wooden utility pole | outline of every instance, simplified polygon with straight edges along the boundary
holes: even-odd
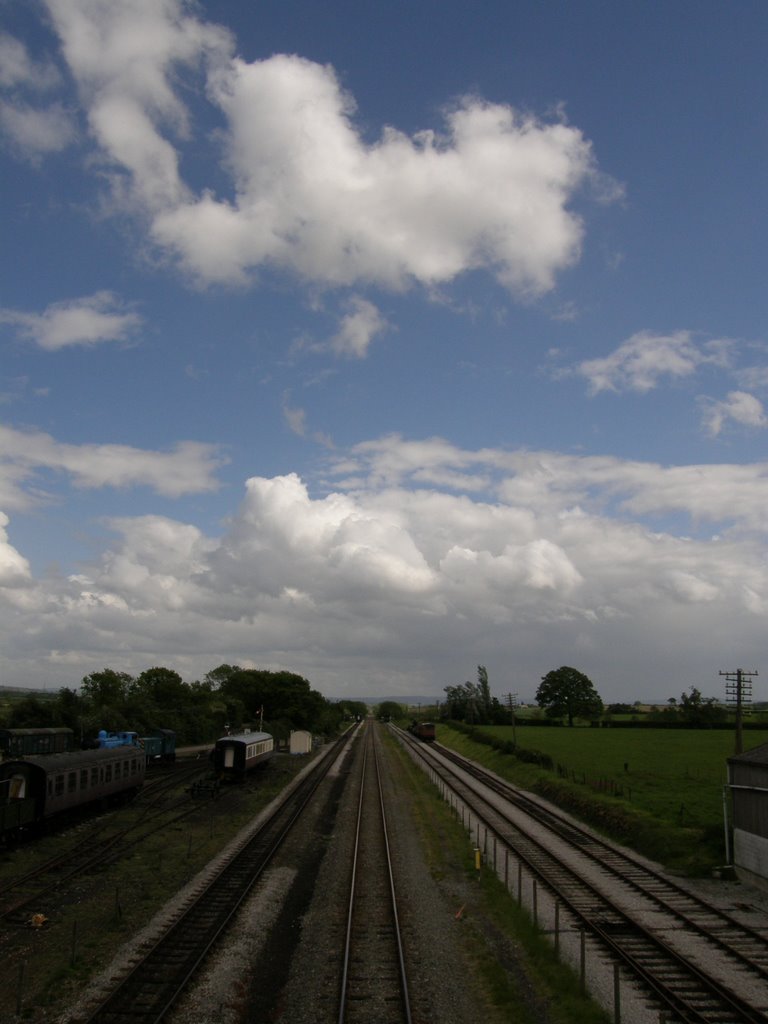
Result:
[[[744,709],[744,705],[751,702],[752,686],[752,677],[758,676],[757,670],[749,671],[739,669],[732,671],[720,671],[718,675],[726,677],[726,700],[728,704],[735,707],[735,754],[741,754],[743,750],[743,732],[742,728]]]
[[[518,696],[518,692],[513,693],[509,693],[505,695],[509,709],[511,713],[513,733],[513,743],[516,747],[516,725],[515,710],[517,706]]]

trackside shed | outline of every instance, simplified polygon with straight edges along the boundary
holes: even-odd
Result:
[[[311,753],[312,749],[312,736],[311,732],[304,730],[291,730],[289,740],[289,749],[291,754],[304,754]]]
[[[733,861],[738,876],[744,881],[768,890],[768,743],[728,759],[728,781],[732,796],[733,816]]]

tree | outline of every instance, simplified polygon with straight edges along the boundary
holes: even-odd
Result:
[[[407,709],[402,705],[394,701],[383,701],[378,706],[376,714],[379,720],[387,721],[388,720],[397,720],[406,716]]]
[[[679,701],[680,714],[683,719],[691,724],[699,726],[707,726],[725,720],[727,716],[726,709],[719,704],[716,698],[704,698],[698,688],[691,686],[689,694],[682,693]]]
[[[569,726],[573,726],[575,717],[592,718],[601,714],[603,709],[602,700],[588,677],[572,667],[563,666],[557,670],[553,670],[543,677],[536,694],[536,702],[546,710],[547,717],[558,718],[567,716]]]

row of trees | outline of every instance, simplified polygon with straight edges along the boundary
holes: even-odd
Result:
[[[286,739],[292,729],[308,729],[317,733],[334,734],[346,719],[368,712],[364,702],[348,701],[332,702],[312,688],[308,680],[292,672],[249,669],[223,664],[207,673],[203,680],[187,684],[175,670],[164,667],[152,667],[137,676],[107,668],[84,677],[78,691],[63,687],[55,698],[45,700],[31,695],[13,703],[3,717],[3,725],[9,728],[67,726],[82,740],[93,738],[101,728],[113,731],[128,729],[147,734],[157,727],[174,728],[179,743],[206,743],[228,730],[235,731],[244,725],[257,726],[261,723],[280,739]]]
[[[476,683],[469,681],[458,685],[445,687],[446,700],[444,706],[444,713],[447,718],[472,724],[509,724],[512,720],[512,710],[504,707],[495,696],[491,696],[487,670],[480,664],[477,670],[478,678]]]
[[[602,715],[603,703],[591,681],[582,673],[568,666],[564,666],[550,672],[542,678],[536,694],[536,701],[550,718],[566,718],[571,727],[576,718],[594,718]],[[491,695],[486,667],[479,665],[478,670],[478,679],[476,683],[468,681],[463,684],[445,687],[446,699],[443,710],[444,717],[470,724],[512,724],[514,712],[513,706],[503,706],[496,697]]]
[[[569,726],[573,726],[576,719],[596,720],[604,714],[604,705],[591,680],[581,672],[569,666],[563,666],[543,676],[536,692],[536,702],[550,719],[566,719]],[[502,706],[496,698],[491,696],[485,666],[478,666],[478,682],[445,687],[446,699],[444,710],[445,717],[472,724],[506,724],[511,721],[512,710]],[[682,693],[679,699],[670,697],[667,707],[650,712],[648,716],[649,721],[680,722],[693,726],[707,727],[727,720],[727,709],[715,698],[705,698],[699,689],[692,686],[688,693]],[[609,705],[609,713],[631,712],[637,709],[630,705]]]

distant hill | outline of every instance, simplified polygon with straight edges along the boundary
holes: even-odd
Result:
[[[375,706],[385,702],[394,702],[412,708],[419,706],[426,707],[430,706],[434,707],[438,702],[442,703],[445,699],[444,695],[439,697],[435,696],[401,696],[370,697],[348,698],[354,700],[358,700],[369,705]]]
[[[6,686],[0,685],[0,699],[7,698],[35,697],[41,699],[58,697],[58,689],[36,689],[21,687]]]

